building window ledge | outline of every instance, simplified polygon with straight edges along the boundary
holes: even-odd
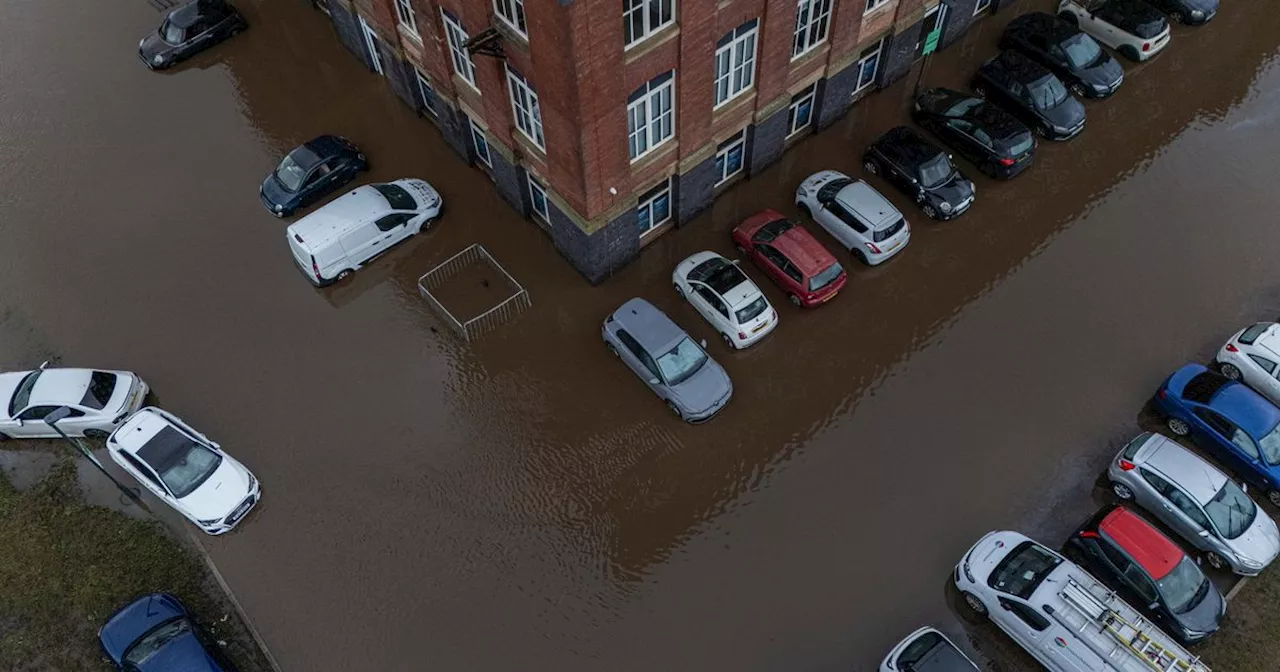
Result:
[[[624,64],[629,64],[641,58],[647,54],[676,38],[680,33],[679,23],[673,23],[652,33],[641,40],[625,48]]]
[[[452,78],[455,86],[454,89],[460,93],[470,93],[480,97],[482,94],[478,87],[465,79],[456,73],[453,73]]]
[[[674,215],[671,220],[655,227],[645,232],[640,235],[639,247],[642,249],[651,244],[659,238],[665,233],[676,227]]]
[[[402,36],[409,39],[415,47],[422,48],[423,46],[423,41],[420,34],[412,30],[407,26],[403,24],[397,24],[397,31]]]
[[[889,1],[890,2],[885,2],[871,9],[864,12],[863,17],[864,22],[868,17],[872,17],[885,12],[891,7],[895,6],[897,2]]]
[[[633,177],[651,168],[656,164],[671,159],[677,153],[679,141],[673,138],[657,146],[632,161],[630,165],[630,172]]]
[[[830,44],[825,42],[822,44],[813,48],[808,51],[797,56],[790,61],[790,69],[792,73],[799,69],[809,65],[816,60],[825,57],[830,51]]]

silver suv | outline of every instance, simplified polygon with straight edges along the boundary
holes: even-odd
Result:
[[[1115,494],[1123,500],[1134,501],[1159,519],[1195,547],[1205,552],[1205,559],[1214,569],[1228,567],[1237,574],[1252,576],[1262,571],[1280,552],[1280,533],[1275,522],[1250,499],[1241,487],[1207,462],[1176,442],[1159,434],[1146,432],[1130,441],[1111,464],[1107,472]]]
[[[705,343],[696,343],[664,313],[642,298],[631,298],[606,319],[602,327],[602,337],[607,348],[622,361],[663,400],[680,419],[693,423],[707,421],[722,409],[732,396],[733,387],[726,371],[704,351]]]

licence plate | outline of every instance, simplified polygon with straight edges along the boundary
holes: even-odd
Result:
[[[821,302],[824,303],[831,300],[832,299],[838,294],[838,290],[834,292],[833,292],[822,299]]]
[[[758,325],[752,329],[752,333],[756,333],[767,327],[769,323],[767,321]]]

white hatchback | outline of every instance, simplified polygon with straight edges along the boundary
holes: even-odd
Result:
[[[1171,33],[1169,23],[1164,14],[1142,0],[1061,0],[1058,15],[1102,43],[1114,49],[1130,60],[1139,62],[1148,60],[1169,45]]]
[[[260,487],[258,481],[247,468],[221,450],[219,446],[172,414],[155,407],[146,407],[136,412],[108,437],[107,446],[110,458],[151,492],[208,534],[221,535],[233,529],[260,500]]]
[[[798,186],[795,203],[808,215],[832,236],[859,261],[874,266],[884,262],[905,248],[910,238],[910,227],[901,213],[883,196],[864,181],[852,179],[838,171],[824,170],[809,176]]]
[[[778,315],[759,289],[739,267],[738,263],[711,251],[703,251],[690,256],[678,264],[672,275],[675,291],[689,302],[720,334],[722,338],[731,348],[742,349],[754,344],[771,332],[778,324]]]
[[[0,441],[10,438],[51,438],[59,436],[56,430],[44,422],[45,418],[61,407],[67,407],[70,413],[57,423],[57,428],[69,436],[96,438],[104,438],[132,413],[142,406],[150,387],[137,375],[129,372],[85,369],[50,369],[42,366],[38,371],[0,373]]]
[[[1280,406],[1280,342],[1280,323],[1257,323],[1238,332],[1220,349],[1216,356],[1217,365],[1223,375],[1234,380],[1241,380],[1275,404]]]

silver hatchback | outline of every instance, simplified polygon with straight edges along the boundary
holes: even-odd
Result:
[[[602,337],[609,350],[622,361],[663,400],[680,419],[693,423],[702,422],[710,419],[724,407],[732,396],[733,387],[726,371],[704,351],[705,344],[697,343],[664,313],[642,298],[631,298],[606,319],[602,327]]]
[[[1205,554],[1206,561],[1214,568],[1228,567],[1237,574],[1252,576],[1262,571],[1280,552],[1280,533],[1275,522],[1250,499],[1243,489],[1210,464],[1181,445],[1159,434],[1146,432],[1131,440],[1110,464],[1108,474],[1114,493],[1122,499],[1136,502]]]

